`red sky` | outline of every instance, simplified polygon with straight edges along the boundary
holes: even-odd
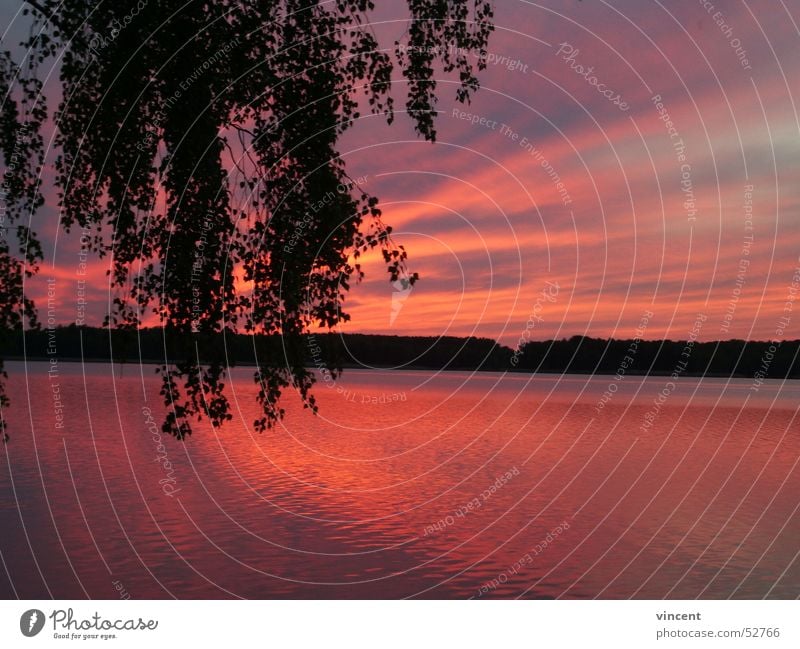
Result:
[[[792,91],[800,87],[800,5],[784,2],[743,4],[732,0],[711,2],[567,1],[536,3],[511,0],[497,3],[496,30],[490,42],[491,65],[481,76],[482,87],[469,107],[454,103],[455,86],[442,78],[437,144],[420,141],[403,115],[389,128],[379,118],[363,118],[340,145],[352,177],[367,176],[365,188],[381,198],[385,219],[409,253],[410,268],[422,277],[397,310],[398,299],[377,256],[366,265],[367,277],[346,299],[353,320],[344,331],[431,335],[482,335],[514,346],[527,326],[535,340],[575,335],[632,337],[644,311],[654,312],[644,337],[686,338],[700,312],[708,315],[699,339],[772,338],[782,315],[793,318],[785,337],[800,338],[800,304],[793,314],[786,305],[800,260],[799,194],[800,124]],[[74,321],[78,234],[54,236],[57,213],[51,205],[38,215],[38,229],[45,239],[47,262],[27,289],[44,307],[45,279],[54,275],[65,288],[58,306],[59,322]],[[100,324],[108,299],[103,260],[91,262],[88,324]],[[389,46],[406,28],[388,14],[376,16],[376,30]],[[674,126],[671,137],[652,97],[658,95]],[[626,105],[627,111],[599,92],[601,88]],[[396,93],[400,107],[403,84],[398,74]],[[687,203],[686,189],[692,189],[693,205]]]

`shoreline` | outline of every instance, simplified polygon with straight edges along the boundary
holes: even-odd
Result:
[[[533,371],[515,368],[500,370],[493,368],[465,368],[461,367],[445,368],[429,366],[406,366],[402,367],[382,366],[365,367],[353,364],[342,364],[342,370],[398,372],[442,372],[485,373],[540,376],[581,376],[590,377],[615,375],[614,371],[599,370],[591,373],[583,371]],[[164,364],[161,360],[148,359],[122,362],[99,358],[89,358],[85,359],[69,358],[58,358],[58,363],[79,364],[94,364],[154,366]],[[684,378],[715,379],[752,379],[753,377],[746,374],[704,373],[683,373]],[[5,357],[2,362],[50,363],[51,357]],[[659,378],[668,377],[672,374],[667,371],[656,371],[650,372],[630,371],[626,375],[646,378],[650,377]],[[257,363],[242,362],[227,366],[227,370],[239,368],[257,368]],[[772,381],[798,381],[800,378],[790,377],[764,379]],[[314,370],[317,366],[308,366],[307,369]]]

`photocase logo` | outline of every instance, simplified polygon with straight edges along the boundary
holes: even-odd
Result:
[[[393,290],[391,304],[391,311],[389,321],[390,326],[393,325],[410,294],[413,288],[410,277],[407,273],[403,272],[399,278],[391,283]]]
[[[43,629],[45,622],[45,616],[43,612],[37,609],[32,609],[23,613],[20,619],[20,629],[23,635],[27,637],[31,637],[35,636]]]

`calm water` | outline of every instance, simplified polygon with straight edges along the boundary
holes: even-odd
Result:
[[[254,389],[248,368],[233,371],[236,419],[219,431],[201,424],[187,443],[166,440],[163,449],[148,430],[147,407],[161,423],[157,379],[151,366],[86,365],[58,363],[58,377],[48,377],[46,363],[8,363],[12,408],[7,414],[11,441],[0,453],[1,597],[115,598],[120,587],[133,598],[279,597],[592,598],[796,598],[800,593],[800,425],[797,419],[800,385],[767,380],[756,393],[748,380],[682,379],[654,415],[654,399],[668,378],[571,377],[452,373],[348,371],[337,386],[316,388],[322,415],[313,417],[289,394],[284,426],[261,435],[252,431]],[[60,429],[52,395],[57,384],[64,410]],[[598,413],[596,406],[611,382],[619,388]],[[652,427],[640,428],[650,412]]]

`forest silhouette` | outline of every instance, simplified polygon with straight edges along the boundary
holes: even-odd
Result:
[[[303,336],[304,367],[310,369],[337,366],[345,368],[384,368],[477,371],[641,375],[668,375],[676,372],[683,376],[704,376],[779,379],[800,378],[800,340],[778,342],[733,340],[689,343],[685,341],[657,340],[606,339],[575,336],[558,340],[530,341],[517,351],[488,338],[443,336],[404,336],[320,333]],[[182,358],[195,348],[201,361],[223,357],[230,366],[243,365],[280,366],[286,362],[283,352],[285,341],[278,335],[215,334],[189,338],[180,332],[151,328],[132,331],[70,325],[49,330],[9,332],[0,346],[0,354],[9,359],[45,360],[52,357],[47,346],[55,336],[59,360],[163,363],[174,358]]]

